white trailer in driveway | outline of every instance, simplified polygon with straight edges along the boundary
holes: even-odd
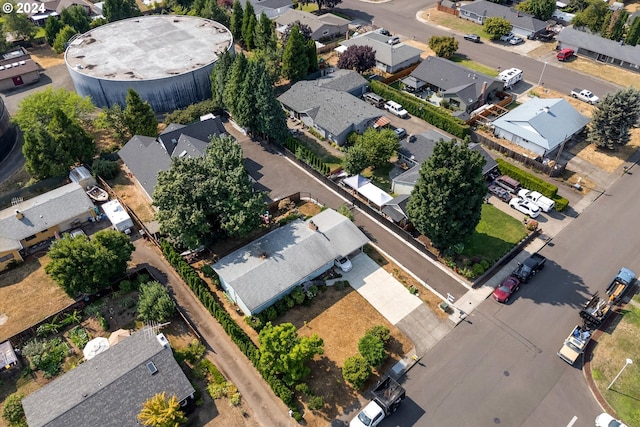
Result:
[[[129,235],[134,225],[132,219],[124,208],[118,200],[113,200],[103,204],[101,207],[113,226],[115,230],[121,231]]]

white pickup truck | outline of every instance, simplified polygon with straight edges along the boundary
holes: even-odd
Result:
[[[563,345],[557,353],[557,355],[572,366],[586,348],[591,338],[591,331],[585,330],[582,326],[577,325],[565,340]]]
[[[599,98],[590,91],[585,89],[574,88],[571,92],[571,96],[593,105],[593,104],[597,104],[599,102]]]
[[[533,203],[542,209],[546,213],[552,210],[555,206],[555,202],[549,198],[536,191],[531,191],[527,189],[522,189],[518,191],[518,196],[522,199],[527,200]]]

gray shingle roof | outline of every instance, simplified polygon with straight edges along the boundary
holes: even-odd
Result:
[[[400,148],[398,152],[408,158],[412,158],[417,164],[421,163],[432,155],[436,142],[442,139],[448,142],[451,138],[444,134],[433,129],[431,129],[415,136],[415,142],[408,142],[408,138],[403,139],[400,143]]]
[[[382,207],[382,212],[386,214],[395,222],[399,222],[407,218],[406,211],[406,205],[408,202],[410,195],[408,194],[402,194],[389,201],[386,205]]]
[[[528,31],[535,32],[541,31],[547,27],[547,23],[529,15],[499,4],[484,0],[479,0],[464,5],[460,7],[460,11],[466,10],[480,16],[489,17],[505,17],[515,27],[523,29]]]
[[[548,150],[552,150],[568,137],[585,127],[589,123],[589,119],[581,114],[564,99],[551,99],[533,98],[492,122],[494,126],[509,132]]]
[[[227,284],[231,286],[248,308],[252,310],[284,292],[337,257],[349,254],[368,242],[368,238],[347,218],[331,209],[327,209],[307,221],[297,220],[273,231],[261,238],[219,260],[212,267]],[[309,221],[314,221],[319,231],[313,231],[309,226]],[[266,258],[262,258],[261,254],[266,254]]]
[[[81,186],[77,183],[71,183],[27,200],[9,208],[0,211],[0,251],[18,249],[22,248],[20,241],[30,236],[42,231],[69,221],[84,214],[88,215],[93,210],[94,204]],[[21,212],[23,216],[22,220],[17,218],[16,211]]]
[[[219,117],[197,122],[187,125],[170,124],[157,139],[150,137],[137,135],[127,142],[118,153],[122,160],[140,183],[150,199],[156,186],[159,172],[169,170],[171,163],[171,157],[178,157],[185,150],[192,157],[201,156],[205,152],[211,136],[225,134],[226,131]]]
[[[290,0],[249,0],[257,14],[260,14],[259,10],[266,9],[278,9],[283,7],[292,6],[293,2]],[[244,2],[243,7],[244,9]]]
[[[341,45],[346,46],[356,45],[361,46],[371,46],[376,53],[375,56],[377,61],[392,67],[414,58],[418,61],[423,51],[414,47],[401,43],[390,45],[386,42],[391,38],[376,32],[369,32],[342,42]]]
[[[284,26],[299,22],[308,26],[309,26],[313,33],[326,25],[335,26],[346,26],[350,21],[332,14],[328,13],[321,16],[318,16],[308,12],[290,9],[283,14],[277,17],[275,20],[278,25]]]
[[[316,80],[317,84],[321,87],[345,92],[350,92],[367,85],[368,81],[358,73],[352,70],[340,69],[336,69],[335,71],[324,76]]]
[[[616,59],[622,60],[631,64],[640,65],[640,45],[633,46],[625,44],[621,46],[619,42],[603,38],[598,35],[592,34],[569,27],[566,27],[558,33],[557,38],[559,42],[609,56]]]
[[[471,94],[476,101],[481,96],[483,83],[485,82],[489,85],[495,82],[503,86],[503,82],[498,79],[480,73],[457,64],[447,59],[430,56],[420,63],[420,64],[410,75],[420,80],[435,86],[455,93],[459,91],[467,97],[460,99],[467,99]],[[473,84],[473,90],[468,89],[469,84]]]
[[[299,81],[277,99],[282,103],[296,112],[308,114],[318,126],[328,131],[334,135],[339,135],[354,125],[367,120],[372,120],[382,115],[381,111],[362,100],[348,93],[319,86],[316,81]]]
[[[24,398],[22,402],[29,426],[34,427],[104,426],[109,427],[137,426],[136,418],[146,400],[158,393],[165,391],[168,396],[175,395],[180,402],[194,393],[193,388],[175,360],[168,344],[164,347],[154,333],[141,330],[101,353]],[[159,372],[152,375],[145,364],[151,360]]]

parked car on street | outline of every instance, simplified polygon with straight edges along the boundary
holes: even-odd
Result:
[[[517,278],[513,276],[509,276],[503,281],[501,285],[496,288],[493,293],[494,299],[498,302],[504,303],[508,302],[510,298],[515,292],[519,290],[520,282]]]
[[[514,36],[507,42],[512,45],[517,45],[523,43],[524,43],[524,39],[520,37],[516,36]]]
[[[403,128],[397,128],[393,130],[395,131],[394,132],[398,137],[400,139],[404,138],[406,135],[406,130]]]
[[[531,218],[536,218],[540,213],[541,209],[536,205],[532,202],[518,198],[519,197],[515,197],[508,203],[511,207],[526,215],[527,215]]]
[[[466,34],[465,36],[464,34],[464,39],[476,43],[480,43],[481,41],[481,37],[475,34]]]
[[[340,268],[343,272],[349,272],[353,267],[353,266],[350,260],[346,257],[339,257],[341,258],[336,258],[334,262],[335,266]]]
[[[566,49],[563,49],[557,53],[556,58],[560,61],[566,61],[572,58],[575,54],[574,50],[569,48],[564,48]]]
[[[606,413],[601,413],[595,420],[595,427],[627,427],[627,425],[616,419],[610,415]]]

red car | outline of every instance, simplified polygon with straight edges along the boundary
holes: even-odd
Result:
[[[510,296],[519,290],[520,282],[515,276],[510,276],[505,279],[501,285],[494,290],[493,295],[494,299],[499,302],[504,303],[508,302]]]

